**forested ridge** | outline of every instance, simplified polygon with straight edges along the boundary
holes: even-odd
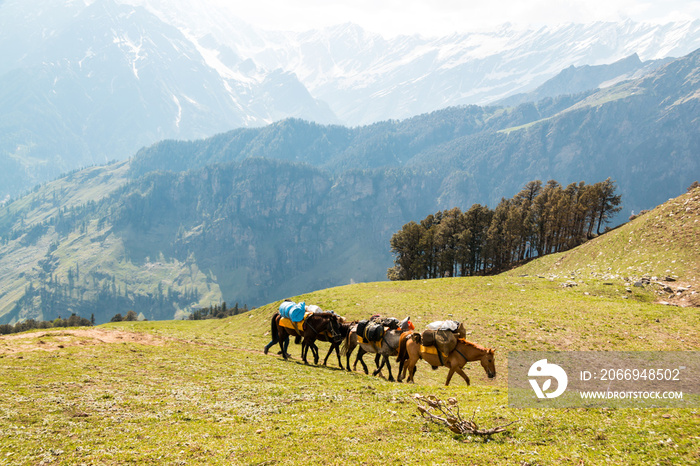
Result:
[[[511,199],[503,198],[494,210],[476,203],[463,213],[458,207],[429,215],[418,223],[411,221],[391,237],[390,245],[395,257],[395,265],[386,272],[390,280],[402,280],[498,273],[531,258],[570,249],[601,233],[601,228],[610,221],[613,215],[621,210],[621,196],[616,194],[614,181],[607,179],[589,186],[582,182],[569,184],[565,189],[556,181],[550,180],[543,186],[540,180],[530,182]]]
[[[390,249],[391,236],[413,219],[425,218],[411,229],[421,252],[417,261],[407,252],[390,273],[393,278],[494,273],[530,257],[569,248],[605,227],[584,208],[572,210],[565,221],[525,205],[554,203],[582,205],[591,187],[577,181],[612,179],[624,201],[625,214],[651,208],[682,193],[698,172],[700,139],[697,129],[699,51],[662,67],[645,78],[586,93],[523,104],[513,108],[483,107],[455,107],[401,121],[389,121],[358,128],[316,125],[299,120],[284,120],[264,128],[237,130],[200,141],[166,141],[144,149],[128,161],[77,171],[37,189],[22,198],[4,201],[0,209],[0,322],[94,312],[98,323],[135,308],[148,319],[185,318],[195,310],[225,301],[255,306],[303,292],[360,281],[381,281],[396,258]],[[558,180],[563,186],[542,185],[537,202],[517,198],[518,186],[536,180]],[[458,234],[447,234],[453,223],[470,225]]]

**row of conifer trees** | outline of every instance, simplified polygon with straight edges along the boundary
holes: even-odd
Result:
[[[476,203],[464,213],[458,207],[429,215],[419,223],[412,221],[404,225],[390,240],[391,249],[395,256],[395,265],[386,272],[390,280],[405,280],[498,273],[531,258],[566,250],[576,246],[599,234],[615,213],[621,211],[621,196],[615,194],[615,183],[609,179],[588,186],[583,182],[571,184],[565,187],[552,179],[544,185],[539,180],[530,182],[511,199],[503,198],[494,210]]]
[[[89,320],[73,313],[69,318],[65,319],[59,317],[52,321],[39,321],[32,319],[28,319],[17,323],[13,325],[9,324],[0,325],[0,335],[3,335],[22,332],[35,329],[45,329],[67,327],[92,326],[95,322],[93,313],[90,320]]]

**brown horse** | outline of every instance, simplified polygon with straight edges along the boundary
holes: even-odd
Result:
[[[398,360],[403,366],[403,371],[400,370],[398,381],[402,380],[408,371],[408,377],[407,382],[414,382],[413,378],[417,361],[422,359],[435,368],[446,365],[449,369],[445,385],[448,386],[454,373],[457,372],[470,386],[470,380],[462,368],[467,362],[479,361],[490,379],[496,377],[495,360],[495,350],[481,346],[463,339],[458,339],[457,347],[448,355],[440,357],[437,353],[428,352],[425,347],[421,347],[421,334],[406,332],[400,336]]]

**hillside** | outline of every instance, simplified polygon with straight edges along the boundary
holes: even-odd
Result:
[[[569,251],[545,257],[512,271],[511,275],[524,274],[543,275],[549,277],[568,278],[573,281],[593,279],[623,281],[629,285],[649,285],[652,281],[652,287],[658,292],[660,301],[696,307],[700,306],[700,257],[697,252],[700,241],[700,189],[696,189],[669,201],[606,234]]]
[[[591,277],[576,287],[564,286],[569,278],[501,275],[494,277],[448,278],[422,281],[365,283],[321,290],[291,298],[321,305],[353,320],[379,313],[402,318],[409,314],[419,330],[432,320],[450,318],[465,322],[470,340],[496,349],[497,378],[489,380],[478,363],[467,366],[471,387],[456,379],[444,388],[446,369],[433,370],[420,361],[415,385],[391,383],[382,378],[338,370],[334,356],[327,367],[307,366],[299,362],[299,346],[290,345],[293,360],[286,362],[277,354],[262,355],[262,346],[269,341],[269,319],[280,303],[275,301],[247,313],[222,320],[141,322],[110,324],[93,329],[45,331],[0,337],[0,362],[13,377],[1,379],[0,430],[13,433],[0,437],[0,454],[17,466],[51,460],[55,464],[140,462],[214,464],[301,464],[396,463],[407,464],[463,464],[466,458],[477,464],[691,464],[697,460],[697,409],[519,409],[508,407],[508,353],[521,350],[696,351],[700,348],[700,316],[695,308],[674,308],[653,303],[654,291],[639,287],[627,292],[622,281]],[[515,421],[506,431],[489,439],[457,435],[420,417],[412,398],[416,394],[456,400],[462,414],[486,428]],[[320,342],[322,356],[329,346]]]
[[[650,76],[602,90],[509,108],[455,107],[401,121],[389,121],[365,127],[324,126],[291,119],[263,128],[237,130],[208,139],[189,142],[165,141],[144,149],[128,161],[79,171],[37,188],[25,197],[4,203],[0,211],[0,323],[31,317],[50,319],[76,312],[101,322],[139,306],[147,319],[171,318],[220,301],[252,307],[286,296],[348,283],[383,280],[392,261],[388,240],[405,223],[454,206],[467,210],[474,202],[495,206],[501,197],[511,197],[529,181],[554,179],[565,186],[573,182],[595,183],[609,177],[617,183],[624,207],[618,223],[635,211],[652,207],[686,190],[698,170],[697,98],[700,51],[656,69]]]

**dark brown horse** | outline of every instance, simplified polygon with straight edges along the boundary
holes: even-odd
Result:
[[[327,365],[327,361],[334,350],[338,359],[338,363],[341,370],[344,369],[340,355],[340,348],[351,327],[357,322],[346,323],[344,318],[339,316],[338,319],[338,329],[336,335],[329,332],[319,334],[317,340],[328,342],[331,344],[323,362],[323,366]],[[309,347],[313,352],[316,363],[319,358],[318,348],[313,341],[309,345]]]
[[[287,360],[289,356],[287,350],[288,340],[289,336],[301,337],[302,341],[302,360],[308,365],[307,357],[308,349],[312,347],[312,352],[314,356],[314,363],[318,364],[318,349],[314,342],[321,337],[326,337],[332,339],[338,338],[339,332],[339,318],[336,314],[330,313],[313,313],[308,315],[304,321],[292,325],[296,328],[290,328],[282,324],[282,319],[278,318],[276,323],[277,329],[277,339],[280,345],[282,356]]]

